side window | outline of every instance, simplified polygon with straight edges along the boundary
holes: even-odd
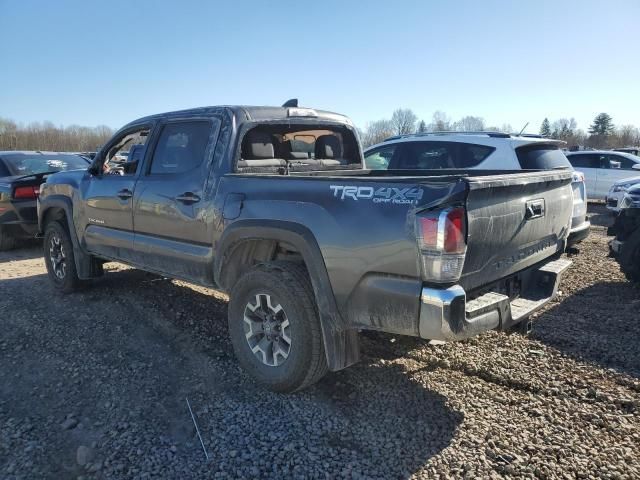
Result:
[[[576,154],[567,157],[574,168],[600,168],[600,160],[598,155],[590,154]]]
[[[635,163],[630,159],[629,158],[617,155],[609,155],[609,160],[612,162],[616,162],[620,164],[619,168],[625,170],[632,170]]]
[[[483,161],[494,151],[494,147],[464,143],[442,142],[422,142],[417,141],[404,143],[402,154],[393,167],[397,169],[456,169],[476,167]]]
[[[396,144],[392,144],[390,145],[376,149],[376,150],[365,155],[365,164],[367,169],[378,170],[384,170],[388,169],[390,161],[393,156],[396,149]]]
[[[1,158],[0,161],[0,177],[2,177],[9,176],[10,174],[7,168],[4,164],[4,163]]]
[[[113,142],[107,153],[103,168],[104,173],[126,175],[135,174],[141,162],[149,138],[150,128],[144,127],[124,134]],[[130,156],[131,152],[136,152],[134,155]]]
[[[167,124],[163,129],[154,152],[149,174],[173,174],[186,172],[192,170],[200,165],[204,159],[212,124],[206,121],[194,121],[192,122],[182,122]]]

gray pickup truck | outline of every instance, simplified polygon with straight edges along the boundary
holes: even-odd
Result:
[[[202,108],[149,116],[126,125],[101,149],[88,170],[51,174],[41,188],[38,204],[39,229],[44,236],[44,256],[51,283],[63,292],[73,291],[82,281],[103,275],[102,263],[115,260],[137,268],[229,292],[228,320],[231,340],[240,364],[259,382],[272,390],[286,392],[301,389],[317,381],[329,370],[343,369],[359,360],[359,332],[367,329],[448,341],[464,339],[492,329],[509,329],[528,323],[528,316],[551,299],[569,262],[562,258],[572,215],[571,170],[534,171],[397,170],[373,171],[365,169],[358,137],[350,120],[340,114],[295,107],[223,107]]]

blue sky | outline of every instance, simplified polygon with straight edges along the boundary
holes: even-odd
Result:
[[[453,120],[465,115],[478,115],[494,126],[509,123],[516,129],[530,121],[529,131],[537,131],[543,118],[575,117],[584,130],[598,112],[610,112],[616,124],[640,124],[640,59],[640,0],[534,1],[336,1],[172,1],[0,0],[0,116],[22,122],[50,120],[56,124],[107,125],[116,128],[138,117],[159,112],[204,105],[227,104],[277,105],[294,96],[304,105],[337,111],[351,116],[358,125],[389,116],[396,107],[410,108],[428,123],[435,109],[446,112]]]

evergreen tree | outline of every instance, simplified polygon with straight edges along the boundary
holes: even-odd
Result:
[[[423,120],[421,120],[418,125],[417,133],[423,133],[427,131],[427,127],[425,121]]]
[[[550,137],[552,133],[551,130],[550,122],[549,122],[548,118],[545,117],[541,125],[540,131],[540,135],[544,137]]]
[[[614,133],[614,126],[612,121],[612,117],[606,113],[599,113],[595,118],[590,128],[589,127],[589,132],[591,135],[604,136],[608,136]]]

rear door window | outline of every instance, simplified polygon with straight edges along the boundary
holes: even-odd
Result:
[[[560,148],[556,145],[540,144],[534,144],[516,148],[516,152],[521,168],[525,170],[546,170],[564,168],[571,168],[571,164]]]
[[[451,142],[424,141],[412,141],[400,144],[401,151],[389,162],[388,169],[419,169],[423,170],[438,169],[460,169],[473,168],[479,165],[496,149],[492,147],[467,143]]]
[[[211,129],[211,124],[207,121],[196,121],[192,122],[179,122],[166,125],[163,129],[154,152],[149,174],[173,174],[186,172],[192,170],[200,165],[204,159]]]

